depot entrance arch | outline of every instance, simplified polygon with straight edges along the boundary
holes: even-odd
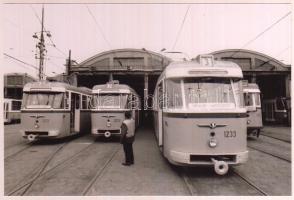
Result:
[[[157,79],[163,70],[171,61],[171,59],[167,57],[157,53],[143,49],[119,49],[99,53],[77,65],[71,66],[69,74],[74,74],[78,86],[84,86],[90,88],[98,84],[105,84],[111,78],[118,81],[123,84],[126,84],[133,88],[140,96],[142,100],[142,105],[144,105],[144,99],[146,99],[148,95],[153,94]],[[145,111],[145,114],[149,111]]]

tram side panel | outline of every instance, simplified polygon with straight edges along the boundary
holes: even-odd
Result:
[[[256,111],[248,111],[249,116],[248,117],[248,128],[252,129],[255,128],[261,128],[262,126],[262,113],[261,108],[257,108]]]

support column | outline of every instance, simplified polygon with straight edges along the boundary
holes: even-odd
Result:
[[[256,83],[256,74],[254,74],[256,73],[252,74],[251,81],[249,82],[253,83]]]
[[[7,87],[4,87],[4,98],[8,98],[8,91]]]
[[[289,74],[285,76],[285,85],[286,97],[291,97],[291,75]]]
[[[148,85],[149,79],[148,74],[144,74],[144,110],[147,110],[148,108],[148,88],[149,90]]]

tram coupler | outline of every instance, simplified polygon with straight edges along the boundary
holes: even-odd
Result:
[[[106,131],[104,134],[105,137],[108,138],[112,135],[111,134],[109,131]]]
[[[214,164],[214,168],[215,172],[219,175],[225,175],[228,171],[229,167],[227,163],[224,161],[219,161],[213,158],[211,158],[211,159]]]
[[[36,135],[30,134],[27,136],[27,138],[30,142],[35,141],[36,137]]]

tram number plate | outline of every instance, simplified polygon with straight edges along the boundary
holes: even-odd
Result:
[[[236,137],[236,131],[234,130],[227,130],[229,131],[224,131],[224,137]]]

